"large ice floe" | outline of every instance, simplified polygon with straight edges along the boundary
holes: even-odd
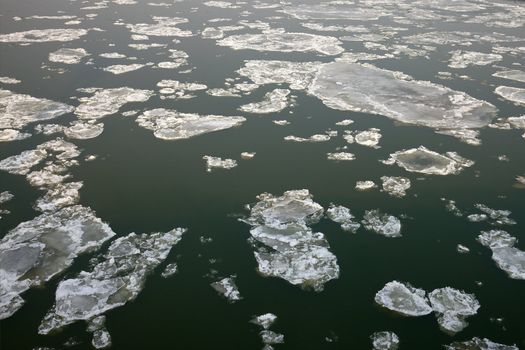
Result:
[[[79,119],[97,119],[117,113],[121,107],[128,103],[141,102],[147,101],[153,94],[153,92],[149,90],[143,90],[126,87],[118,88],[102,89],[98,88],[88,89],[92,96],[87,97],[82,97],[78,100],[82,103],[76,107],[75,113]]]
[[[373,333],[371,337],[373,348],[373,350],[397,350],[399,345],[400,341],[398,337],[395,333],[388,331],[384,331],[378,332]]]
[[[517,239],[505,231],[501,230],[492,230],[488,231],[484,231],[478,236],[477,240],[492,251],[492,258],[498,267],[507,273],[510,278],[517,279],[525,279],[525,252],[515,247]]]
[[[423,146],[397,152],[390,154],[390,158],[382,162],[389,165],[396,164],[401,167],[410,172],[414,172],[432,175],[443,175],[458,174],[465,168],[472,166],[474,162],[460,156],[454,152],[448,152],[444,155],[438,153],[430,150]]]
[[[423,316],[434,312],[441,329],[445,332],[451,334],[458,333],[469,325],[465,320],[467,317],[475,315],[480,306],[478,301],[475,296],[453,288],[447,287],[436,289],[429,293],[427,298],[426,292],[421,289],[415,288],[408,284],[396,281],[388,282],[376,295],[375,298],[376,303],[390,310],[405,316]]]
[[[89,321],[103,314],[107,311],[123,305],[137,297],[144,287],[148,275],[161,263],[165,260],[173,246],[180,241],[185,229],[176,228],[165,233],[159,232],[147,234],[138,234],[132,233],[113,241],[107,251],[100,259],[90,272],[84,271],[80,272],[77,277],[61,281],[56,290],[55,303],[44,318],[38,330],[39,334],[49,334],[77,321]]]
[[[497,343],[485,338],[482,339],[477,337],[475,337],[470,340],[462,342],[456,342],[443,346],[447,350],[519,350],[518,346],[510,345],[512,346]]]
[[[258,196],[259,202],[255,204],[251,210],[251,216],[244,221],[252,226],[250,232],[255,248],[255,255],[260,273],[265,276],[279,277],[293,284],[319,291],[323,289],[325,283],[340,276],[336,256],[329,251],[329,245],[323,233],[314,233],[308,226],[319,221],[325,210],[312,200],[312,196],[307,189],[286,191],[282,196],[277,197],[265,192]]]
[[[62,28],[64,29],[37,29],[21,32],[17,32],[5,34],[0,34],[0,42],[23,43],[52,42],[64,42],[76,40],[88,33],[89,30],[83,29]]]
[[[75,258],[81,254],[98,249],[101,245],[115,234],[110,227],[99,219],[91,209],[77,205],[64,208],[58,211],[43,214],[29,221],[23,222],[6,234],[0,242],[0,320],[12,315],[25,303],[19,295],[29,288],[43,284],[69,267]]]
[[[201,115],[190,113],[181,113],[175,110],[159,109],[146,111],[136,119],[137,123],[144,128],[153,131],[155,137],[166,140],[173,140],[184,139],[208,133],[227,129],[241,125],[246,120],[244,117],[236,116]]]
[[[337,55],[345,51],[341,46],[341,41],[334,37],[303,33],[282,32],[277,31],[257,34],[246,34],[232,35],[216,41],[217,45],[229,47],[235,50],[246,50],[287,52],[315,52],[325,55]]]
[[[500,71],[493,74],[494,77],[497,77],[516,81],[525,83],[525,71],[517,70],[503,70],[505,71]]]
[[[21,129],[31,123],[44,121],[52,119],[64,114],[72,112],[75,108],[66,104],[41,98],[37,98],[23,94],[19,94],[6,90],[0,90],[0,129]]]
[[[283,110],[288,106],[290,102],[290,98],[288,96],[291,90],[285,89],[276,89],[272,91],[265,94],[263,100],[259,102],[255,102],[243,105],[238,108],[244,112],[261,114],[274,113],[279,112]]]

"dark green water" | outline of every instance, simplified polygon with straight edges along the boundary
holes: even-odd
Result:
[[[295,106],[269,115],[246,115],[236,110],[240,105],[260,100],[265,93],[278,86],[264,85],[246,98],[213,97],[201,92],[190,100],[161,100],[158,94],[142,104],[127,104],[121,110],[164,108],[201,114],[244,115],[248,120],[240,127],[176,141],[161,141],[135,123],[134,118],[117,114],[103,118],[104,133],[93,140],[71,140],[86,153],[99,156],[93,162],[82,162],[71,170],[74,181],[83,181],[79,203],[93,209],[118,234],[166,231],[174,227],[188,227],[188,233],[150,277],[136,300],[106,313],[113,349],[262,349],[257,327],[248,321],[255,315],[271,312],[279,317],[272,330],[285,334],[285,342],[276,349],[371,349],[370,334],[387,329],[399,335],[402,349],[439,349],[443,345],[477,336],[525,348],[525,281],[510,278],[491,261],[491,251],[475,241],[480,231],[493,228],[486,222],[473,223],[447,212],[441,198],[454,199],[461,210],[474,214],[474,203],[482,203],[492,208],[510,210],[517,225],[501,227],[520,240],[516,247],[525,250],[525,190],[514,187],[516,176],[525,174],[525,143],[522,130],[481,129],[482,146],[471,146],[449,136],[435,134],[431,128],[400,125],[383,116],[330,109],[303,91],[292,91],[297,97]],[[12,91],[76,105],[77,87],[127,87],[156,90],[156,82],[165,79],[204,83],[210,87],[222,87],[226,78],[235,77],[244,60],[265,59],[331,62],[335,57],[303,53],[258,52],[221,47],[195,33],[208,26],[233,25],[240,19],[267,21],[273,28],[335,36],[349,35],[343,32],[315,32],[301,26],[301,21],[272,9],[254,9],[250,1],[237,9],[208,8],[199,1],[186,0],[168,7],[149,7],[145,1],[134,5],[108,4],[108,8],[86,11],[79,8],[95,3],[58,0],[25,1],[3,0],[0,5],[0,30],[2,34],[33,29],[64,28],[63,20],[12,20],[13,16],[56,15],[57,10],[69,15],[99,14],[92,20],[83,19],[80,28],[102,28],[74,42],[37,43],[27,46],[0,42],[0,76],[16,77],[22,84],[1,86]],[[361,228],[354,236],[326,218],[312,228],[325,234],[341,269],[340,278],[327,283],[323,292],[307,291],[277,278],[265,278],[257,273],[253,250],[248,242],[249,226],[238,221],[239,215],[248,215],[243,205],[256,202],[256,196],[266,191],[278,195],[289,189],[308,189],[325,209],[333,202],[348,207],[360,219],[366,210],[377,208],[397,216],[404,215],[401,239],[389,239]],[[474,293],[482,306],[465,330],[452,337],[440,331],[434,314],[415,318],[400,317],[382,309],[374,303],[374,294],[392,280],[406,281],[427,291],[446,286]],[[13,316],[0,322],[0,349],[32,349],[40,345],[61,349],[71,337],[79,343],[70,349],[91,349],[91,337],[80,322],[53,336],[38,336],[37,327],[53,303],[58,282],[88,268],[92,254],[78,257],[70,269],[44,286],[22,294],[27,303]],[[497,96],[493,91],[497,85],[525,87],[523,83],[491,77],[498,69],[489,64],[456,71],[472,79],[438,80],[436,73],[451,70],[446,64],[453,46],[441,45],[425,59],[404,57],[370,62],[376,66],[412,75],[416,79],[433,81],[496,105],[499,117],[521,116],[525,109]],[[109,51],[137,57],[138,63],[167,61],[169,54],[163,47],[140,51],[130,48],[130,30],[113,24],[119,18],[125,23],[151,22],[150,16],[185,17],[190,22],[179,26],[196,34],[175,44],[172,37],[150,37],[151,42],[169,44],[168,48],[186,51],[192,72],[181,75],[180,69],[142,69],[117,76],[99,69],[111,64],[97,55]],[[393,152],[422,145],[437,152],[455,151],[476,163],[458,175],[427,176],[377,162]],[[19,224],[40,214],[31,207],[42,192],[30,186],[23,176],[0,173],[0,192],[10,190],[16,197],[3,206],[12,212],[0,219],[0,237]],[[347,163],[326,160],[326,153],[346,144],[341,135],[345,129],[364,130],[373,127],[380,129],[383,136],[379,149],[348,145],[356,160]],[[508,34],[523,37],[523,28],[497,28],[457,21],[446,23],[437,18],[419,26],[404,25],[413,33],[442,30]],[[405,198],[394,198],[378,190],[359,192],[354,189],[355,181],[369,179],[379,184],[381,175],[410,177],[413,185]],[[93,64],[60,65],[48,62],[47,55],[61,47],[83,47],[90,53]],[[231,305],[209,286],[216,279],[207,276],[212,268],[222,277],[234,274],[243,299]],[[257,152],[254,160],[240,161],[235,169],[206,172],[203,154],[238,159],[242,151]],[[55,138],[36,134],[26,140],[0,143],[0,160]],[[339,136],[323,143],[295,143],[282,140],[286,135],[309,136],[330,129],[339,130]],[[507,55],[494,65],[523,70],[523,57]],[[311,21],[333,24],[378,24],[400,26],[387,17],[377,21]],[[160,278],[160,272],[169,262],[177,262],[180,271],[172,278]],[[361,43],[343,41],[345,51],[366,51]],[[476,42],[468,50],[490,52],[493,44]],[[76,118],[72,112],[49,122],[65,124]],[[68,68],[64,75],[46,70],[42,65]],[[471,249],[470,254],[457,254],[456,244],[464,244]],[[356,122],[349,127],[335,126],[336,122],[349,118]],[[284,118],[292,123],[283,127],[271,123]],[[199,236],[213,238],[211,243],[201,244]],[[217,23],[205,22],[219,17],[231,20]],[[500,154],[508,155],[509,163],[497,160]],[[525,46],[523,40],[505,46]],[[242,17],[243,9],[253,12]]]

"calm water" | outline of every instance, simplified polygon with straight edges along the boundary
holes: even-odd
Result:
[[[509,7],[491,7],[488,3],[462,2],[487,6],[485,11],[432,10],[425,1],[413,5],[437,16],[429,19],[410,14],[400,5],[377,2],[375,6],[393,12],[377,20],[300,20],[280,11],[281,7],[261,9],[251,2],[239,3],[237,8],[219,8],[188,0],[157,7],[140,0],[135,4],[119,5],[110,1],[1,0],[0,34],[51,28],[101,28],[71,42],[0,43],[0,75],[21,80],[17,85],[0,84],[3,89],[78,106],[78,88],[95,87],[106,88],[127,87],[156,91],[146,103],[127,103],[116,113],[103,118],[104,132],[94,139],[68,140],[98,159],[70,168],[73,180],[83,182],[79,203],[91,209],[121,237],[131,233],[165,232],[175,227],[188,227],[188,232],[171,251],[167,259],[151,274],[137,299],[106,313],[113,349],[262,349],[258,326],[248,322],[256,315],[271,312],[279,317],[271,329],[285,335],[285,342],[275,349],[371,349],[370,334],[387,329],[399,335],[402,349],[440,349],[444,344],[479,337],[525,348],[525,281],[510,278],[491,260],[491,251],[475,240],[481,231],[500,227],[519,239],[517,247],[525,250],[525,190],[516,187],[516,176],[525,175],[525,130],[480,129],[481,146],[468,145],[453,137],[436,134],[432,128],[398,123],[384,116],[331,109],[304,91],[292,90],[296,103],[280,112],[254,115],[236,110],[243,104],[260,101],[267,92],[286,85],[262,85],[249,95],[239,97],[215,97],[198,90],[192,99],[161,99],[156,85],[162,78],[206,84],[209,88],[224,87],[225,79],[240,77],[236,72],[248,59],[331,62],[340,55],[327,56],[312,52],[283,52],[239,50],[216,45],[216,40],[202,38],[200,32],[207,27],[236,26],[240,20],[263,22],[276,29],[336,37],[363,34],[349,31],[316,31],[300,25],[307,22],[342,26],[359,25],[382,35],[391,27],[401,27],[390,37],[375,41],[388,47],[384,50],[367,49],[361,41],[341,41],[345,52],[389,53],[412,34],[443,31],[467,33],[473,44],[421,44],[435,47],[417,58],[403,55],[367,62],[384,69],[401,71],[419,80],[435,82],[493,104],[498,110],[496,119],[524,115],[525,107],[494,94],[497,85],[525,88],[525,83],[491,76],[504,68],[524,70],[523,54],[502,53],[501,61],[459,69],[448,68],[451,51],[459,49],[489,53],[497,46],[512,48],[525,46],[523,24],[512,28],[493,25],[499,12],[507,23],[512,13],[524,8],[524,2],[501,2]],[[244,205],[256,203],[256,195],[265,192],[281,195],[285,190],[306,188],[325,209],[333,202],[348,207],[359,220],[366,210],[378,208],[402,219],[402,238],[387,238],[360,228],[355,235],[340,229],[339,225],[325,218],[311,228],[324,233],[340,268],[340,278],[327,282],[322,292],[307,291],[280,278],[260,276],[250,243],[250,227],[237,219],[249,214]],[[37,327],[54,302],[57,283],[90,268],[89,259],[107,250],[108,242],[99,251],[78,257],[70,268],[39,288],[33,288],[21,295],[26,303],[16,314],[0,322],[0,349],[64,348],[91,349],[91,336],[80,321],[54,335],[38,336]],[[391,313],[374,303],[374,294],[392,280],[404,281],[427,291],[447,286],[475,294],[481,305],[477,315],[468,318],[469,327],[453,336],[440,331],[435,315],[409,318]],[[136,116],[121,116],[122,111],[166,108],[190,113],[245,116],[247,120],[242,126],[175,141],[161,140],[135,122]],[[378,162],[393,152],[422,145],[439,153],[454,151],[476,163],[457,175],[437,176],[414,173]],[[39,215],[32,205],[44,192],[29,185],[24,176],[0,172],[0,191],[10,191],[15,197],[1,207],[12,212],[0,218],[0,238],[20,223]],[[194,34],[187,37],[151,36],[146,41],[132,41],[129,28],[114,23],[153,23],[152,16],[183,17],[190,21],[177,26]],[[325,154],[345,145],[344,130],[363,130],[378,128],[383,136],[377,149],[355,144],[347,146],[357,159],[347,162],[328,161]],[[374,180],[380,187],[382,175],[407,177],[413,182],[405,198],[395,198],[377,189],[361,192],[355,189],[356,180]],[[180,49],[188,54],[188,64],[174,69],[155,69],[149,66],[117,76],[101,69],[110,65],[170,61],[168,49]],[[469,222],[465,216],[476,212],[474,203],[511,211],[517,225],[493,227],[487,222]],[[36,134],[33,123],[23,129],[34,135],[24,140],[0,143],[0,160],[61,136]],[[232,304],[209,286],[213,281],[235,274],[242,300]],[[48,61],[48,54],[62,47],[83,48],[90,54],[72,66]],[[304,137],[338,129],[339,135],[324,143],[287,142],[282,139],[289,134]],[[237,159],[237,168],[207,172],[203,155]],[[513,41],[478,40],[473,33],[490,35],[494,32],[519,38]],[[25,18],[36,15],[75,15],[81,24],[64,25],[69,19],[45,19]],[[465,215],[458,218],[447,211],[441,198],[453,199]],[[172,262],[178,263],[179,273],[167,279],[159,275],[165,265]],[[168,46],[138,51],[127,45],[134,43],[160,43]],[[45,122],[66,125],[77,118],[73,112]],[[482,24],[466,22],[482,12],[494,15]],[[105,59],[98,55],[115,51],[129,58]],[[262,32],[244,27],[223,35]],[[241,151],[257,152],[253,160],[240,160]],[[470,248],[470,254],[459,254],[455,248],[460,243]],[[349,127],[334,125],[345,118],[355,120]],[[271,120],[287,119],[291,124],[278,127]],[[452,72],[451,79],[439,79],[437,72]],[[80,9],[97,4],[105,5],[98,9]],[[202,243],[200,236],[212,238],[210,243]],[[361,8],[373,8],[367,3],[361,3]],[[207,22],[216,18],[225,18],[220,22]],[[497,159],[505,154],[509,161]]]

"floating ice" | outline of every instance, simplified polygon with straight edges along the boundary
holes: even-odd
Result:
[[[363,217],[362,224],[366,229],[382,235],[388,237],[401,237],[401,223],[399,219],[392,215],[382,213],[382,212],[376,209],[377,210],[367,210]]]
[[[103,124],[99,123],[93,123],[80,121],[76,121],[71,124],[71,126],[63,129],[64,133],[68,138],[75,139],[82,139],[82,140],[95,138],[103,132],[104,128]]]
[[[62,48],[58,50],[49,54],[49,61],[54,62],[68,64],[79,64],[83,57],[89,56],[85,49],[81,48],[73,49],[75,48]]]
[[[242,152],[241,154],[241,158],[246,160],[253,159],[255,157],[256,153],[254,152]]]
[[[376,332],[370,337],[372,341],[373,350],[397,350],[400,342],[398,337],[395,333],[388,331],[384,331],[380,332]]]
[[[5,84],[17,84],[21,83],[21,81],[17,79],[3,76],[0,76],[0,83]]]
[[[31,134],[22,132],[18,130],[12,129],[0,129],[0,142],[8,142],[18,140],[22,140],[31,137]]]
[[[379,131],[381,130],[374,128],[372,128],[366,131],[355,132],[353,135],[354,141],[358,144],[369,147],[375,148],[379,148],[378,144],[382,136]],[[347,134],[348,136],[348,132],[347,130]]]
[[[30,150],[24,151],[18,155],[12,156],[0,161],[0,170],[13,174],[23,175],[28,174],[32,167],[38,164],[47,157],[47,153],[45,150],[38,149],[34,150]]]
[[[458,69],[462,68],[466,68],[472,65],[487,65],[496,62],[500,61],[504,58],[498,54],[490,54],[472,51],[465,51],[457,50],[452,52],[452,56],[450,59],[449,67]]]
[[[202,115],[185,113],[181,113],[174,110],[158,109],[153,109],[145,112],[136,119],[137,123],[142,127],[154,131],[155,137],[166,140],[173,140],[184,139],[212,132],[228,129],[233,127],[240,126],[246,119],[243,117],[235,116]]]
[[[277,320],[277,316],[271,313],[267,313],[255,317],[255,318],[251,320],[251,322],[257,325],[258,325],[264,329],[269,329],[273,323]]]
[[[223,159],[219,157],[209,156],[205,155],[203,158],[206,162],[206,167],[208,172],[210,172],[214,169],[220,168],[223,169],[231,169],[236,167],[237,165],[237,161],[232,159]]]
[[[245,34],[233,35],[216,41],[217,45],[229,47],[235,50],[248,50],[246,49],[261,51],[288,52],[316,52],[325,55],[337,55],[345,51],[341,46],[341,41],[334,37],[303,33],[297,33],[269,32],[258,34]]]
[[[485,338],[481,339],[477,337],[470,339],[472,340],[461,342],[455,342],[449,345],[444,345],[445,349],[450,350],[468,350],[472,349],[477,350],[477,349],[482,350],[519,350],[519,348],[515,346],[510,346],[493,342]]]
[[[490,208],[485,205],[479,203],[474,205],[478,210],[482,211],[485,215],[485,220],[488,217],[491,221],[490,223],[493,225],[515,225],[516,221],[508,217],[512,214],[509,210],[494,209]]]
[[[239,8],[241,7],[230,2],[224,1],[207,1],[203,3],[205,6],[212,7],[223,8],[227,8],[232,9]]]
[[[360,191],[364,191],[372,189],[377,187],[377,186],[373,181],[369,180],[364,180],[366,181],[357,181],[355,186],[356,190]]]
[[[327,19],[369,21],[377,20],[384,16],[388,16],[389,12],[384,7],[376,8],[369,6],[355,6],[355,3],[339,1],[330,1],[330,2],[315,4],[303,4],[283,7],[283,12],[297,19],[303,20],[316,19]]]
[[[341,161],[349,161],[354,160],[356,159],[354,154],[349,152],[337,152],[333,153],[327,153],[327,158],[328,160]]]
[[[308,190],[285,191],[284,196],[276,197],[265,192],[257,197],[260,201],[251,210],[251,216],[245,221],[254,227],[249,231],[254,240],[263,245],[257,245],[254,254],[258,264],[258,270],[265,276],[272,276],[279,277],[293,284],[312,288],[318,291],[322,290],[324,283],[339,277],[339,267],[335,256],[328,250],[329,246],[323,234],[312,232],[308,225],[318,222],[324,211],[320,205],[314,202]]]
[[[472,166],[474,162],[460,156],[454,152],[448,152],[444,155],[438,153],[430,150],[421,145],[420,147],[396,152],[390,155],[389,159],[383,162],[386,164],[396,164],[410,172],[415,172],[432,175],[442,175],[457,174],[465,168]]]
[[[187,19],[176,17],[152,17],[156,24],[139,23],[140,24],[127,24],[126,26],[132,33],[150,36],[188,37],[193,35],[191,31],[181,29],[176,26],[180,24],[187,23],[188,21]]]
[[[120,64],[119,65],[115,65],[109,66],[103,69],[105,71],[112,73],[116,75],[125,73],[137,70],[145,66],[144,64],[130,64],[126,65]]]
[[[332,138],[328,135],[324,134],[316,134],[306,138],[304,138],[291,135],[284,137],[285,142],[286,141],[301,142],[325,142],[330,140]]]
[[[79,191],[83,184],[82,182],[72,182],[63,184],[60,183],[56,184],[44,194],[44,196],[38,199],[35,204],[35,209],[42,212],[52,212],[67,206],[70,206],[78,203],[79,197]]]
[[[522,82],[520,83],[525,83],[525,72],[520,70],[515,69],[513,70],[505,70],[494,73],[492,76],[495,77],[512,80]]]
[[[464,320],[469,316],[475,315],[480,306],[479,302],[473,294],[470,294],[448,287],[433,290],[428,295],[432,308],[436,314],[440,327],[446,332],[454,334],[463,330],[469,324]]]
[[[225,297],[231,302],[235,302],[242,299],[239,291],[236,285],[233,277],[228,277],[213,283],[210,285],[219,293]]]
[[[162,277],[165,278],[171,277],[173,275],[178,271],[178,267],[176,263],[171,263],[167,265],[164,270],[161,274]]]
[[[62,28],[64,29],[38,29],[21,32],[18,32],[6,34],[0,34],[0,42],[23,43],[50,42],[61,42],[74,41],[87,34],[89,30],[83,29]]]
[[[459,244],[458,243],[456,250],[458,253],[462,254],[466,254],[470,252],[470,249],[467,247],[463,245]]]
[[[488,231],[484,231],[477,239],[481,244],[492,250],[492,258],[496,263],[497,266],[508,274],[512,279],[525,279],[525,252],[514,247],[514,245],[517,241],[517,239],[506,232],[501,230],[492,230]]]
[[[203,84],[197,83],[186,83],[180,82],[176,80],[163,80],[159,82],[158,81],[157,86],[161,88],[159,92],[164,96],[169,95],[174,95],[166,97],[173,98],[185,99],[190,98],[195,96],[187,93],[192,92],[206,90],[207,86]]]
[[[381,177],[383,190],[392,196],[397,197],[403,197],[406,195],[406,191],[411,187],[411,182],[408,178],[402,177],[394,177],[385,176]]]
[[[427,300],[425,290],[415,288],[407,284],[396,281],[393,281],[386,284],[375,296],[376,303],[390,310],[401,314],[405,316],[421,316],[429,314],[433,311]]]
[[[224,33],[222,30],[215,28],[208,27],[204,29],[201,34],[202,37],[208,39],[220,39],[224,37]]]
[[[340,224],[342,229],[345,231],[348,231],[354,233],[358,230],[361,225],[358,222],[354,221],[355,217],[351,213],[350,209],[343,206],[336,206],[332,204],[326,212],[328,218],[333,221]]]
[[[450,136],[454,137],[465,143],[470,145],[477,146],[481,145],[481,141],[479,137],[480,132],[478,130],[470,129],[453,129],[449,130],[437,130],[436,133]]]
[[[23,222],[6,234],[0,242],[0,311],[0,319],[7,318],[16,312],[23,304],[23,300],[19,295],[28,289],[46,282],[69,267],[74,259],[80,254],[98,249],[101,245],[115,234],[109,226],[96,217],[91,209],[78,205],[64,208],[56,212],[43,214],[29,221]]]
[[[284,83],[289,84],[290,88],[296,90],[304,90],[310,85],[321,62],[299,62],[281,61],[249,60],[245,62],[245,66],[241,68],[237,71],[240,75],[248,78],[258,85]]]
[[[515,104],[525,105],[525,89],[521,88],[512,87],[504,86],[500,86],[495,89],[495,93],[508,100],[517,103]]]
[[[264,344],[271,345],[284,343],[284,335],[268,330],[264,330],[259,333]]]
[[[27,95],[14,93],[10,91],[0,89],[0,129],[21,129],[31,123],[43,121],[55,118],[61,115],[72,112],[74,108],[66,104],[45,99],[37,98]]]
[[[262,114],[279,112],[283,110],[288,106],[290,102],[290,98],[288,96],[291,90],[285,89],[276,89],[272,91],[265,94],[263,100],[260,102],[255,102],[243,105],[239,109],[244,112]]]
[[[180,241],[185,230],[178,228],[165,233],[136,234],[132,233],[113,241],[103,258],[90,272],[83,271],[77,277],[61,281],[56,290],[55,304],[45,317],[38,330],[39,334],[48,334],[74,322],[81,320],[88,320],[103,314],[107,311],[123,305],[136,298],[143,288],[147,277],[168,255],[172,247]]]
[[[75,114],[81,119],[97,119],[117,113],[121,107],[128,103],[137,102],[146,102],[153,94],[153,92],[149,90],[144,90],[134,89],[127,87],[120,87],[122,88],[100,89],[95,89],[94,93],[89,97],[83,97],[79,99],[81,103],[75,110]]]
[[[380,114],[400,122],[444,129],[478,128],[488,125],[496,110],[494,106],[487,102],[475,99],[465,93],[452,90],[443,86],[428,82],[412,80],[407,76],[398,72],[381,69],[369,64],[363,64],[343,62],[336,62],[321,65],[313,82],[308,89],[309,93],[321,99],[325,105],[333,109]]]

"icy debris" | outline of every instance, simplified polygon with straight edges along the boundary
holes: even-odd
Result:
[[[257,34],[245,34],[233,35],[216,41],[217,45],[229,47],[235,50],[245,50],[247,49],[261,51],[288,52],[317,52],[317,53],[330,56],[341,54],[344,50],[341,46],[341,41],[334,37],[303,33],[268,32]]]
[[[92,209],[77,205],[64,208],[55,212],[43,214],[29,221],[23,222],[6,234],[0,242],[0,311],[0,320],[12,315],[22,306],[24,301],[19,295],[28,289],[42,284],[68,268],[77,256],[87,252],[96,250],[106,241],[115,235],[109,226],[96,217]]]
[[[251,321],[251,323],[253,323],[263,328],[264,329],[269,329],[273,323],[277,320],[277,316],[271,313],[267,313],[254,317]]]
[[[241,300],[242,298],[238,289],[235,283],[234,276],[229,276],[231,277],[224,278],[219,281],[215,282],[211,284],[212,288],[216,290],[220,294],[227,298],[231,302],[235,302]]]
[[[11,192],[7,191],[2,191],[4,192],[0,192],[0,204],[3,204],[13,199],[14,197],[14,196]]]
[[[481,235],[478,236],[477,240],[483,245],[492,250],[492,258],[496,263],[497,266],[508,274],[510,278],[517,279],[525,279],[525,252],[513,246],[517,241],[517,239],[506,232],[501,230],[491,230],[489,231],[483,231]]]
[[[49,54],[49,61],[58,63],[71,64],[79,64],[83,57],[89,56],[85,49],[81,48],[73,49],[75,48],[62,48],[58,50]]]
[[[52,212],[67,206],[71,206],[79,202],[79,191],[83,184],[82,182],[71,182],[63,184],[61,183],[56,184],[45,193],[41,198],[37,199],[35,205],[35,209],[42,212]]]
[[[172,247],[180,241],[185,230],[178,228],[165,233],[158,232],[138,235],[134,233],[119,238],[112,243],[98,264],[94,266],[91,272],[82,271],[77,277],[61,281],[56,290],[55,305],[44,318],[38,330],[39,334],[48,334],[74,322],[81,320],[88,320],[135,299],[144,287],[147,276],[167,257]]]
[[[453,334],[458,333],[468,326],[468,323],[464,320],[469,316],[475,315],[480,306],[479,302],[473,294],[469,294],[450,287],[443,288],[437,289],[428,294],[428,297],[433,310],[436,314],[440,327],[446,332]]]
[[[343,62],[336,62],[321,65],[318,69],[316,76],[308,90],[310,94],[319,98],[330,108],[368,113],[380,114],[400,122],[425,126],[433,128],[448,129],[478,128],[488,125],[497,110],[494,106],[487,102],[476,99],[462,92],[452,90],[446,87],[429,82],[413,80],[402,73],[378,68],[373,65]]]
[[[356,181],[356,185],[355,186],[356,190],[360,191],[364,191],[372,189],[377,187],[377,186],[373,181],[369,180],[366,180],[362,181]]]
[[[103,132],[104,128],[103,124],[99,123],[95,123],[79,121],[71,123],[71,126],[63,129],[65,136],[71,139],[80,139],[82,140],[95,138],[99,136]]]
[[[387,192],[389,195],[400,198],[405,196],[407,190],[411,187],[411,183],[410,179],[403,177],[383,176],[382,178],[381,176],[383,191]]]
[[[239,107],[239,110],[249,113],[254,113],[263,114],[280,112],[289,106],[290,102],[290,98],[288,96],[291,90],[285,89],[276,89],[272,91],[265,94],[263,100],[259,102],[255,102],[246,104]]]
[[[21,129],[31,123],[49,120],[73,111],[74,107],[61,103],[41,98],[37,98],[27,95],[14,93],[10,91],[0,89],[0,109],[2,112],[0,115],[0,129]]]
[[[471,222],[481,222],[487,220],[488,218],[486,214],[471,214],[467,216],[467,220]]]
[[[453,214],[455,216],[459,216],[457,217],[463,216],[463,214],[456,204],[456,201],[451,199],[441,198],[442,201],[445,202],[445,208],[448,212]]]
[[[398,337],[395,333],[388,331],[384,331],[380,332],[374,332],[370,338],[372,340],[373,350],[397,350],[400,342]]]
[[[18,140],[22,140],[31,137],[31,134],[22,132],[18,130],[12,129],[0,129],[0,142],[8,142]]]
[[[325,142],[330,140],[332,138],[328,135],[324,134],[316,134],[306,138],[304,138],[291,135],[284,137],[285,142],[286,141],[301,142]]]
[[[171,277],[173,275],[178,271],[178,267],[176,263],[171,263],[167,265],[161,274],[162,277],[165,278]]]
[[[326,212],[327,217],[331,220],[335,222],[340,224],[342,229],[349,232],[354,233],[358,230],[361,225],[358,222],[354,221],[355,217],[356,216],[352,215],[350,209],[343,206],[336,206],[331,204],[329,208]]]
[[[202,115],[186,113],[181,113],[174,110],[158,109],[153,109],[145,112],[136,119],[137,123],[142,127],[154,131],[155,137],[166,140],[171,140],[186,139],[195,136],[239,126],[246,120],[244,117],[236,116]]]
[[[348,161],[355,160],[356,158],[354,154],[349,152],[337,152],[333,153],[327,153],[327,158],[328,160],[341,161]]]
[[[423,146],[420,147],[396,152],[391,154],[389,159],[382,162],[386,164],[396,164],[401,167],[410,172],[417,172],[432,175],[441,175],[458,174],[465,168],[472,166],[474,162],[460,156],[454,152],[448,152],[444,155],[438,153],[430,150]]]
[[[0,76],[0,83],[5,84],[17,84],[21,83],[21,81],[17,79],[3,76]]]
[[[187,23],[188,19],[176,17],[155,17],[154,15],[153,20],[157,23],[153,24],[142,23],[136,24],[126,24],[126,27],[132,32],[136,34],[151,36],[158,36],[181,37],[188,37],[193,35],[191,31],[179,29],[176,25]]]
[[[375,296],[375,302],[383,307],[406,316],[421,316],[429,314],[433,311],[432,307],[429,304],[424,290],[415,288],[407,284],[397,281],[393,281],[387,283]]]
[[[241,68],[237,71],[240,75],[248,78],[258,85],[288,83],[292,90],[305,90],[311,83],[315,74],[321,63],[319,62],[296,62],[272,60],[249,60],[245,62],[245,66]]]
[[[452,52],[452,56],[450,59],[449,67],[457,69],[464,68],[474,65],[486,65],[503,60],[503,56],[496,54],[490,54],[472,51],[467,51],[457,50]]]
[[[494,77],[497,77],[516,81],[525,83],[525,72],[520,70],[503,70],[505,71],[500,71],[493,74]]]
[[[466,254],[470,252],[470,249],[467,247],[463,245],[459,244],[458,244],[456,248],[456,251],[461,254]]]
[[[482,350],[519,350],[518,346],[510,346],[493,342],[485,338],[481,339],[477,337],[475,337],[470,340],[462,342],[455,342],[449,345],[445,345],[444,348],[448,350],[468,350],[472,349],[477,350],[477,349]]]
[[[495,93],[508,100],[521,105],[525,105],[525,89],[521,88],[512,87],[504,86],[500,86],[495,89]]]
[[[10,33],[6,34],[0,34],[0,42],[23,43],[50,42],[64,42],[77,40],[88,33],[88,30],[82,29],[63,28],[61,29],[38,29],[21,32]]]
[[[268,330],[264,330],[259,333],[264,344],[271,345],[284,343],[284,335]]]
[[[120,87],[122,88],[98,89],[94,89],[94,91],[90,97],[83,97],[78,100],[82,103],[76,108],[75,113],[79,119],[97,119],[117,113],[121,107],[128,103],[139,102],[146,102],[154,93],[150,90],[144,90],[134,89],[127,87]]]
[[[468,129],[452,129],[448,130],[437,130],[436,133],[440,134],[454,137],[465,143],[470,145],[477,146],[481,145],[481,141],[479,137],[480,132],[478,130]]]
[[[219,157],[209,156],[206,155],[202,157],[206,162],[206,167],[208,172],[210,172],[214,169],[220,168],[223,169],[231,169],[237,166],[237,161],[229,158],[223,159]]]
[[[103,70],[112,73],[116,75],[125,73],[137,70],[145,66],[144,64],[126,64],[128,65],[122,64],[118,64],[120,65],[113,65],[103,68]]]
[[[368,210],[366,211],[362,221],[363,226],[368,230],[382,235],[386,237],[401,237],[401,223],[399,219],[395,216],[383,213],[380,210],[377,209],[373,210]]]
[[[476,208],[481,211],[489,217],[492,225],[515,225],[516,221],[508,217],[512,214],[510,210],[499,210],[490,208],[485,205],[477,203],[479,204],[474,204]]]
[[[241,158],[247,160],[253,159],[255,157],[256,153],[254,152],[242,152],[241,154]]]
[[[251,209],[251,215],[245,221],[253,227],[250,231],[256,250],[254,254],[258,264],[258,269],[262,275],[279,277],[293,284],[320,291],[325,283],[339,277],[339,267],[335,256],[328,250],[329,245],[322,233],[314,233],[307,225],[313,224],[319,221],[324,211],[320,205],[314,202],[308,190],[298,190],[286,191],[283,196],[277,197],[267,193],[263,193],[257,197],[260,201]]]

